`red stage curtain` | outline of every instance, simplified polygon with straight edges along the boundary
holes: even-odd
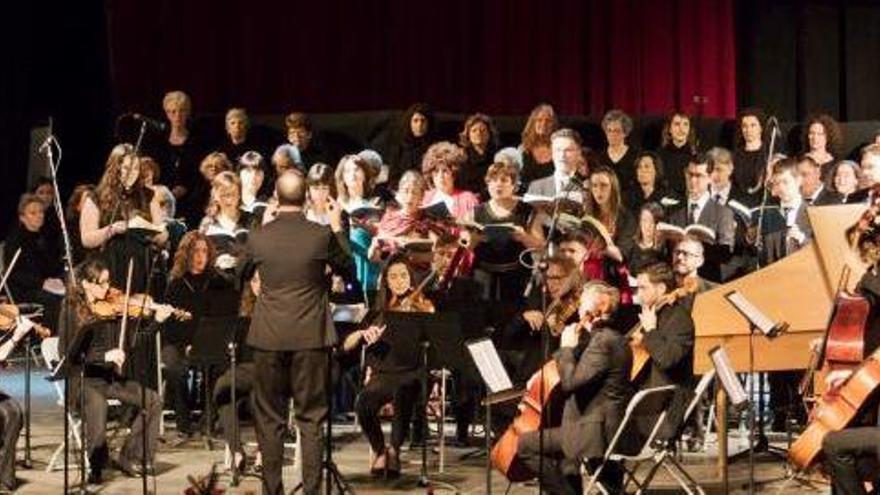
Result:
[[[193,98],[196,111],[220,112],[233,105],[243,105],[256,113],[280,113],[295,109],[321,112],[401,108],[415,101],[427,101],[440,110],[513,114],[526,112],[539,101],[548,101],[567,114],[599,114],[615,106],[636,114],[661,114],[677,107],[694,112],[694,96],[705,97],[704,115],[730,117],[736,112],[733,0],[609,1],[468,0],[416,1],[407,0],[280,2],[219,2],[208,0],[131,2],[107,0],[111,76],[119,108],[158,111],[162,94],[169,89],[185,89]]]

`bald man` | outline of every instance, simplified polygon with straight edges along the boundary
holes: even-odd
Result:
[[[240,268],[242,277],[248,278],[255,271],[259,272],[262,284],[260,295],[257,299],[246,343],[254,349],[255,377],[254,395],[256,431],[263,462],[263,494],[284,494],[282,479],[283,443],[288,398],[293,397],[297,425],[301,433],[304,494],[318,494],[321,480],[320,427],[328,412],[326,373],[331,348],[338,341],[329,307],[329,285],[326,272],[328,264],[336,274],[348,274],[353,268],[348,241],[342,227],[341,208],[331,199],[329,228],[306,220],[303,210],[306,187],[304,177],[290,170],[279,175],[276,185],[278,203],[276,219],[250,234]]]

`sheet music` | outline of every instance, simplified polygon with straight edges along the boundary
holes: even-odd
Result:
[[[356,324],[361,322],[368,311],[367,305],[362,303],[356,304],[330,304],[333,321],[336,322],[355,323]]]
[[[724,348],[719,346],[709,352],[709,354],[716,372],[716,376],[721,382],[724,389],[728,394],[731,404],[736,408],[740,407],[748,402],[748,396],[742,384],[737,377],[727,354]]]
[[[484,338],[466,343],[468,350],[490,393],[495,393],[512,389],[513,385],[508,375],[501,362],[500,358],[494,345],[490,338]]]
[[[769,318],[750,302],[738,291],[732,291],[726,295],[727,300],[764,334],[769,336],[773,333],[775,325]]]

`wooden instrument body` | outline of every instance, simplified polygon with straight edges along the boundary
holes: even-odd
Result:
[[[512,423],[496,443],[491,452],[492,465],[514,483],[534,479],[537,474],[522,462],[518,455],[518,444],[520,436],[525,433],[539,430],[543,420],[545,428],[557,426],[561,423],[563,404],[558,366],[555,360],[550,360],[529,379],[525,393],[519,407],[519,413]],[[548,408],[550,416],[546,416]]]
[[[836,297],[833,317],[828,329],[827,341],[825,347],[825,360],[832,368],[842,365],[856,366],[864,360],[864,335],[870,308],[869,302],[862,296],[842,292]]]
[[[822,441],[829,432],[839,431],[847,427],[857,415],[866,401],[880,385],[880,350],[873,353],[853,374],[841,387],[827,392],[818,400],[813,410],[809,426],[791,446],[788,456],[790,461],[800,469],[806,469],[815,463],[822,449]]]

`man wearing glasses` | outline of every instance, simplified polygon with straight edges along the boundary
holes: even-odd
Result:
[[[673,250],[672,261],[677,288],[688,288],[687,293],[681,299],[681,304],[691,313],[696,294],[709,290],[718,285],[699,276],[698,271],[705,261],[703,244],[699,240],[689,237],[684,237]]]

